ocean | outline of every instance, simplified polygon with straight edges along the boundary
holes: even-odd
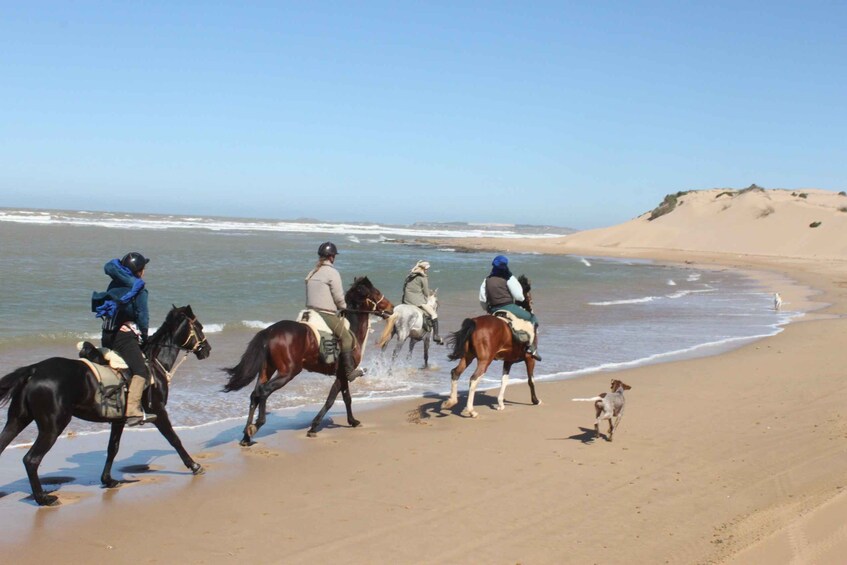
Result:
[[[220,392],[227,378],[221,368],[235,365],[254,332],[278,320],[294,318],[304,304],[304,275],[314,266],[318,244],[331,239],[341,250],[336,263],[346,286],[364,274],[394,303],[399,304],[404,276],[419,258],[431,262],[430,285],[438,288],[442,335],[458,329],[464,318],[480,315],[478,287],[489,270],[493,253],[472,253],[416,243],[418,239],[457,238],[480,236],[543,238],[571,233],[567,228],[450,223],[403,226],[385,224],[329,223],[305,219],[288,221],[71,211],[0,209],[0,375],[52,356],[76,357],[75,343],[85,338],[99,344],[99,322],[89,310],[92,291],[105,289],[109,281],[102,268],[107,261],[134,249],[151,258],[145,278],[150,294],[151,328],[162,320],[172,305],[190,305],[204,326],[213,351],[210,358],[201,362],[191,356],[179,369],[172,384],[169,412],[178,429],[231,421],[240,430],[246,417],[250,388],[231,393]],[[544,360],[536,366],[537,381],[574,378],[587,373],[719,352],[774,333],[798,313],[772,310],[771,294],[742,273],[609,258],[510,254],[512,271],[531,278],[535,308],[541,323],[539,350]],[[429,370],[422,370],[422,343],[409,358],[404,351],[391,371],[389,362],[393,341],[384,354],[374,346],[384,323],[375,317],[363,365],[369,373],[352,385],[354,405],[449,392],[451,366],[445,347],[431,345]],[[304,372],[269,398],[268,409],[277,416],[313,414],[321,407],[331,383],[331,377]],[[514,383],[525,377],[523,365],[513,367],[507,398],[528,400],[528,390]],[[66,431],[74,434],[108,433],[108,427],[74,419]],[[500,363],[493,364],[481,387],[499,385]],[[12,445],[30,442],[37,434],[33,423]],[[330,415],[344,412],[340,398]],[[466,389],[470,369],[462,377],[460,389]]]

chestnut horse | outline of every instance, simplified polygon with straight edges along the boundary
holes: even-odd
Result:
[[[361,423],[353,417],[349,384],[343,374],[339,363],[327,364],[320,359],[318,342],[311,328],[304,323],[284,319],[260,331],[250,341],[237,366],[223,370],[231,376],[224,388],[224,392],[239,390],[255,380],[256,384],[250,396],[250,408],[241,446],[253,445],[252,438],[266,422],[266,404],[269,396],[289,382],[303,370],[335,376],[335,380],[330,390],[325,404],[312,422],[307,435],[314,438],[321,420],[334,403],[340,390],[345,403],[348,422],[351,427],[358,427]],[[372,314],[386,317],[393,312],[393,305],[366,277],[357,278],[344,296],[348,307],[344,313],[356,338],[353,354],[356,364],[360,364]],[[253,417],[258,407],[255,423]]]
[[[494,360],[503,360],[503,368],[497,410],[503,410],[505,390],[509,380],[509,371],[514,363],[522,362],[526,364],[527,374],[532,403],[536,405],[541,403],[536,394],[533,378],[535,359],[527,352],[527,345],[516,340],[508,324],[500,318],[492,315],[484,315],[472,319],[468,318],[464,320],[460,330],[449,335],[447,339],[447,346],[453,349],[447,358],[451,360],[459,360],[459,364],[451,370],[451,395],[443,404],[443,409],[450,409],[458,403],[458,381],[462,373],[475,358],[478,366],[471,376],[467,404],[461,415],[477,418],[478,414],[474,409],[474,397],[479,380]],[[523,274],[519,278],[526,301],[517,304],[528,311],[532,311],[530,281]]]
[[[54,505],[58,503],[57,497],[44,491],[38,475],[38,468],[44,456],[51,448],[73,417],[95,422],[111,422],[106,462],[100,478],[104,487],[113,488],[122,484],[111,477],[111,468],[118,451],[126,418],[110,419],[101,417],[95,397],[97,382],[88,365],[81,360],[53,357],[32,365],[20,368],[0,379],[0,406],[10,401],[7,421],[0,437],[0,454],[19,433],[35,419],[38,429],[37,438],[23,458],[34,499],[39,505]],[[210,356],[211,348],[204,334],[202,325],[196,318],[190,306],[180,307],[174,306],[159,329],[150,338],[144,348],[145,356],[151,360],[151,374],[154,382],[145,392],[142,399],[145,410],[157,416],[154,425],[178,453],[184,464],[195,476],[203,473],[203,467],[194,461],[184,448],[171,423],[166,408],[170,381],[179,352],[194,353],[199,360]]]

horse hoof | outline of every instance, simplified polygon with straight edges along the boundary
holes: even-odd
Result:
[[[447,410],[452,409],[456,404],[456,402],[452,401],[445,401],[442,406],[442,409]]]
[[[193,475],[201,475],[205,473],[205,469],[199,464],[195,462],[190,467],[190,469]]]
[[[107,479],[109,480],[101,481],[101,483],[103,488],[112,489],[117,488],[122,485],[121,481],[116,480],[112,479]]]
[[[535,406],[541,405],[543,404],[541,400],[537,399],[533,399],[532,401],[533,405],[537,405]]]
[[[498,405],[495,409],[499,411],[503,411],[505,407],[504,405],[498,404]]]
[[[252,441],[249,437],[245,437],[239,442],[240,446],[246,447],[250,447],[257,442]]]
[[[313,430],[309,430],[307,433],[307,437],[312,438],[318,437],[317,436],[317,432]]]
[[[250,437],[254,436],[257,433],[258,429],[256,425],[252,424],[246,428],[245,432],[245,436]]]
[[[467,417],[474,418],[478,418],[479,414],[474,410],[468,410],[466,409],[462,411],[462,416]]]
[[[57,496],[44,494],[46,495],[34,496],[35,500],[39,506],[58,506],[61,504],[59,501]]]
[[[361,426],[361,422],[357,420],[353,420],[349,422],[349,423],[351,427],[356,428]]]

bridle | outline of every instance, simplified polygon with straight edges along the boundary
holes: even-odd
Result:
[[[383,315],[385,311],[378,311],[379,305],[385,298],[384,294],[380,293],[379,297],[375,300],[369,297],[365,297],[364,303],[367,307],[368,302],[372,305],[370,310],[361,310],[346,308],[344,312],[348,312],[362,314],[370,314]]]
[[[155,366],[166,378],[169,385],[179,366],[186,360],[189,354],[198,352],[207,341],[205,334],[201,340],[196,327],[197,318],[188,317],[186,314],[184,317],[187,321],[189,325],[189,331],[185,341],[181,344],[174,343],[175,346],[184,351],[182,358],[168,371],[161,362],[158,357],[158,349],[153,356]],[[194,339],[194,345],[190,347],[187,345]]]

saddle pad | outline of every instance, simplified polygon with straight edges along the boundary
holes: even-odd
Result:
[[[99,351],[109,363],[110,367],[116,370],[124,370],[129,368],[124,359],[116,352],[107,348],[100,347],[102,348],[97,348]],[[81,351],[85,342],[78,342],[77,347],[78,351]]]
[[[104,386],[116,386],[124,383],[124,379],[114,370],[109,366],[95,364],[84,358],[80,358],[79,360],[85,363],[92,371],[99,382]]]
[[[532,343],[534,339],[534,328],[531,322],[517,317],[507,310],[498,310],[493,313],[497,317],[503,318],[510,326],[515,333],[520,332],[526,333],[529,337],[528,343]]]
[[[309,309],[303,309],[298,315],[295,321],[307,325],[313,332],[318,343],[321,343],[322,335],[320,334],[328,334],[332,335],[332,331],[317,311]],[[343,318],[343,322],[346,329],[349,329],[349,320]]]

